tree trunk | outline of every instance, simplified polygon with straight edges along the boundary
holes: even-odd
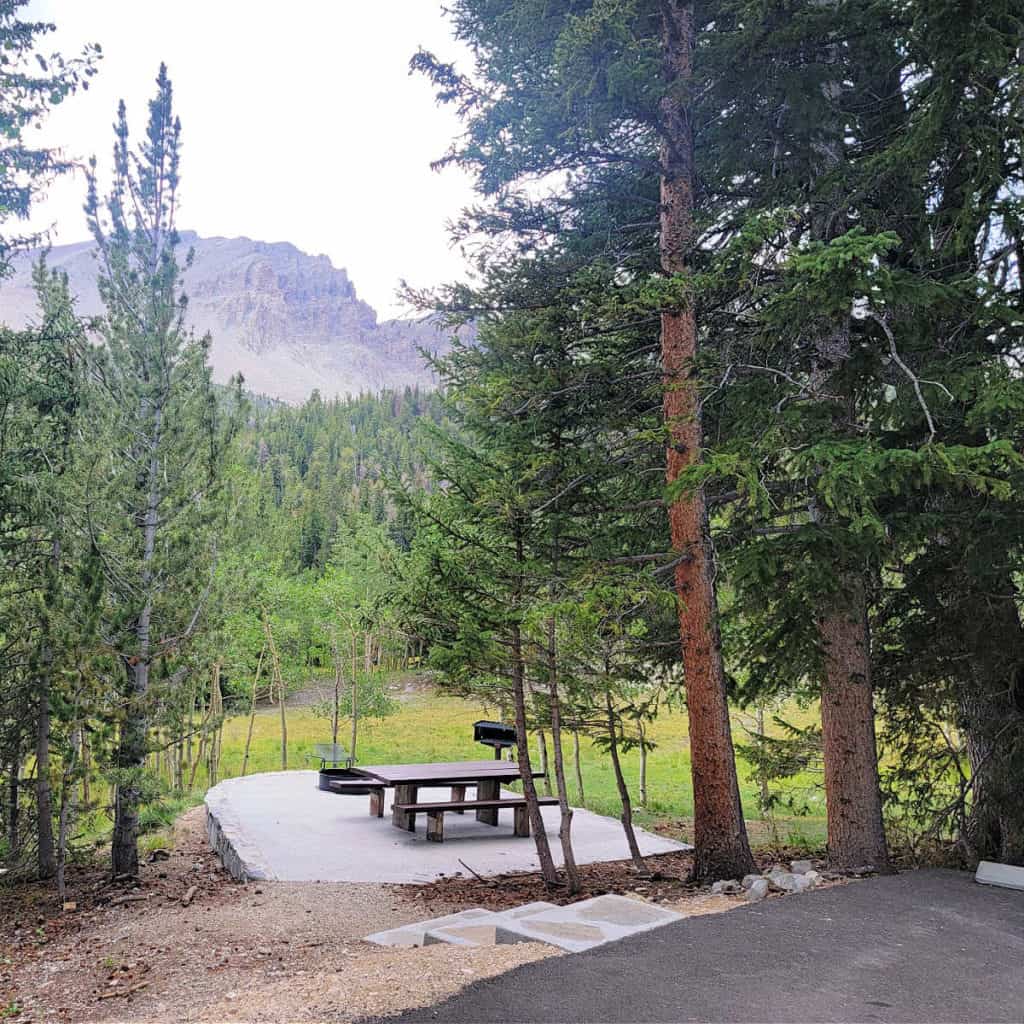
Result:
[[[173,785],[176,792],[182,792],[184,788],[184,742],[180,734],[174,748]]]
[[[844,604],[820,616],[817,625],[824,656],[824,674],[821,691],[822,736],[828,825],[828,849],[829,867],[839,870],[870,866],[877,870],[888,870],[889,862],[883,823],[878,771],[866,599],[860,579],[847,577]]]
[[[578,729],[573,729],[573,751],[575,775],[578,792],[578,800],[581,807],[586,807],[583,779],[581,767],[580,748],[580,742]]]
[[[558,685],[555,621],[552,617],[547,623],[548,641],[547,652],[548,686],[551,722],[552,748],[557,793],[560,811],[559,837],[561,845],[569,895],[573,895],[580,890],[580,875],[575,859],[571,835],[573,811],[569,803],[564,768],[560,695]]]
[[[517,743],[517,760],[533,836],[543,879],[548,886],[555,886],[558,882],[558,874],[552,856],[541,813],[537,801],[538,797],[532,771],[529,750],[529,736],[526,713],[525,690],[525,674],[519,626],[512,627],[512,671],[513,697]]]
[[[139,662],[134,665],[126,665],[129,695],[124,718],[121,724],[116,760],[118,775],[114,799],[115,817],[111,846],[112,868],[113,875],[137,876],[139,866],[138,849],[139,815],[141,792],[141,775],[147,751],[147,718],[141,705],[148,686],[149,663]]]
[[[715,571],[704,490],[696,487],[670,504],[669,513],[672,547],[679,557],[675,577],[689,724],[693,784],[695,849],[693,877],[698,881],[740,877],[754,870],[741,806],[728,711],[714,583]],[[662,49],[666,91],[660,103],[662,140],[660,252],[663,271],[683,281],[689,273],[689,258],[694,241],[693,142],[689,108],[694,44],[693,3],[680,0],[662,0]],[[663,310],[661,321],[661,349],[665,380],[664,417],[668,431],[667,476],[669,484],[701,460],[702,409],[693,367],[697,349],[697,324],[691,296],[679,308]]]
[[[122,724],[116,762],[119,774],[115,804],[115,816],[111,848],[113,874],[136,876],[139,868],[138,850],[139,807],[141,796],[141,774],[146,756],[148,717],[145,705],[149,679],[151,650],[150,639],[153,601],[150,589],[152,585],[152,565],[155,555],[160,503],[160,461],[158,455],[162,432],[162,409],[157,405],[152,414],[152,433],[148,439],[149,452],[146,480],[146,501],[142,524],[143,537],[141,583],[145,599],[135,624],[136,650],[134,656],[125,660],[128,687],[125,716]],[[142,421],[148,422],[148,400],[144,399]]]
[[[191,765],[193,761],[194,725],[197,701],[197,685],[194,680],[190,688],[189,701],[189,709],[186,727],[185,746],[185,759],[187,764]],[[188,787],[191,791],[191,780]]]
[[[334,664],[334,682],[332,712],[332,743],[335,747],[338,742],[341,686],[342,680],[342,673],[339,648],[336,641],[332,641],[332,657]]]
[[[20,788],[20,773],[21,761],[19,752],[15,752],[11,757],[8,782],[8,802],[6,830],[9,853],[12,858],[16,857],[20,852],[20,833],[19,810]]]
[[[632,810],[631,799],[621,765],[618,748],[618,734],[615,714],[610,692],[605,693],[607,718],[606,722],[609,740],[609,752],[621,802],[622,811],[620,819],[623,827],[634,868],[639,872],[648,873],[647,866],[641,854],[632,821]]]
[[[639,741],[639,802],[641,807],[646,808],[648,804],[647,775],[647,765],[648,751],[646,741],[646,733],[644,725],[642,721],[638,721]]]
[[[52,665],[52,651],[47,648],[43,651],[41,671],[39,677],[35,751],[36,767],[37,840],[37,870],[40,878],[52,878],[57,870],[53,830],[52,787],[50,777],[50,731],[51,727],[50,692]]]
[[[353,762],[356,760],[356,752],[358,721],[358,675],[354,673],[352,677],[351,686],[351,701],[350,718],[351,722],[349,755]]]
[[[971,804],[964,835],[974,857],[1024,867],[1024,799],[1021,780],[1024,776],[1024,633],[1017,604],[1019,597],[1012,579],[998,579],[979,607],[976,628],[984,634],[968,639],[966,649],[984,653],[974,659],[969,688],[958,700],[959,723],[965,736],[971,768]]]
[[[90,782],[91,762],[90,758],[88,737],[86,729],[83,727],[81,731],[82,786],[82,803],[87,810],[91,801],[90,786]]]
[[[761,762],[757,768],[757,776],[759,808],[763,818],[768,822],[772,844],[777,846],[779,841],[778,829],[771,798],[769,771],[767,764]],[[764,703],[756,705],[756,728],[759,739],[763,740],[765,733]]]
[[[257,701],[258,685],[266,648],[265,644],[261,649],[252,686],[250,712],[241,770],[241,777],[246,775],[253,733]]]
[[[216,662],[212,672],[210,706],[210,719],[213,730],[210,740],[208,750],[207,784],[210,788],[216,784],[218,774],[220,755],[220,736],[223,723],[223,705],[220,684],[220,664]]]
[[[287,770],[287,727],[284,684],[280,666],[280,662],[268,614],[264,608],[263,614],[264,620],[264,630],[268,649],[271,657],[272,675],[272,681],[271,690],[277,684],[280,707],[281,737],[281,764],[282,770]]]
[[[71,755],[63,773],[60,803],[56,867],[56,876],[58,899],[62,906],[66,899],[66,865],[69,833],[76,809],[76,788],[74,776],[80,752],[82,731],[77,725],[71,733]]]
[[[543,785],[545,796],[552,796],[552,790],[550,776],[550,770],[546,736],[543,729],[539,729],[536,733],[537,737],[540,766],[543,776]]]

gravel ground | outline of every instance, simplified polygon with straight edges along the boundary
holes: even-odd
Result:
[[[180,820],[173,845],[164,859],[145,865],[137,886],[113,886],[96,870],[72,878],[77,909],[61,915],[49,887],[9,891],[0,904],[0,1008],[13,1024],[98,1022],[245,1021],[342,1021],[390,1015],[440,1002],[466,986],[530,962],[561,954],[553,948],[533,943],[478,949],[438,946],[409,950],[383,949],[361,941],[364,935],[476,905],[478,893],[453,891],[448,900],[439,887],[336,883],[233,883],[206,844],[203,808],[195,808]],[[687,916],[731,909],[741,900],[679,890],[657,894],[665,905]]]
[[[37,941],[34,929],[21,928],[28,940],[9,951],[17,957],[4,1002],[24,1008],[12,1021],[39,1022],[224,1020],[281,1021],[341,1020],[416,1007],[456,992],[461,986],[554,952],[536,943],[490,951],[443,947],[422,951],[390,951],[361,942],[364,935],[428,917],[414,888],[363,884],[271,883],[232,884],[206,848],[202,807],[182,817],[171,858],[146,867],[136,896],[151,897],[116,905],[98,905],[63,917],[51,940]],[[202,885],[187,906],[170,893],[184,893],[201,878]],[[402,976],[416,980],[406,989],[390,980]]]
[[[558,950],[535,942],[475,949],[437,945],[416,949],[376,949],[368,953],[369,947],[352,951],[352,960],[330,972],[314,971],[239,991],[230,991],[220,1000],[185,1019],[212,1022],[345,1021],[388,1015],[437,1003],[472,983],[495,976],[523,964],[561,954]]]

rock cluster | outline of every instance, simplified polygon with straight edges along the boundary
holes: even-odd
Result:
[[[749,902],[758,902],[766,897],[770,892],[783,893],[799,893],[815,887],[823,881],[823,875],[816,870],[811,860],[796,860],[791,862],[788,870],[780,865],[774,865],[759,874],[748,874],[740,881],[733,879],[715,881],[712,887],[712,892],[717,895],[742,895]]]

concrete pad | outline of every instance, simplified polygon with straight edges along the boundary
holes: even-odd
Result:
[[[466,926],[490,922],[493,930],[493,921],[498,915],[494,912],[481,908],[474,908],[439,918],[424,921],[372,934],[364,940],[377,945],[408,948],[426,945],[426,933],[433,929],[441,929],[447,926]]]
[[[566,906],[553,908],[500,924],[498,930],[520,936],[522,940],[541,941],[570,952],[578,952],[657,928],[683,919],[680,914],[652,904],[613,894],[608,894]]]
[[[385,818],[370,817],[367,796],[341,795],[318,790],[316,771],[292,771],[257,774],[223,781],[206,793],[209,841],[234,877],[286,881],[338,881],[424,883],[446,875],[469,874],[460,859],[482,876],[539,869],[533,839],[512,835],[512,811],[502,810],[497,828],[477,821],[473,814],[446,814],[444,843],[432,843],[425,840],[425,818],[419,816],[415,834],[394,828],[389,815],[394,791],[385,789]],[[579,864],[626,859],[629,853],[619,821],[580,809],[575,811],[573,822],[574,847]],[[689,850],[686,844],[637,830],[641,853],[648,855]],[[559,808],[545,807],[542,812],[556,862],[562,859],[557,837]],[[423,800],[450,800],[449,788],[424,788],[419,791]]]
[[[1024,867],[1006,865],[994,862],[980,861],[976,872],[975,879],[979,883],[1024,891]]]

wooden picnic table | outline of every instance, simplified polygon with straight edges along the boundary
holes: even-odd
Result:
[[[518,781],[521,777],[516,763],[491,760],[457,762],[360,766],[353,771],[395,789],[392,822],[394,826],[407,831],[415,831],[415,815],[399,809],[404,805],[415,805],[420,787],[439,786],[451,786],[451,803],[465,802],[465,789],[470,786],[476,787],[477,799],[483,801],[499,801],[501,784]],[[492,825],[498,825],[498,807],[485,807],[476,809],[476,820]],[[533,771],[534,777],[543,777],[543,772]],[[463,811],[453,808],[457,814]]]

